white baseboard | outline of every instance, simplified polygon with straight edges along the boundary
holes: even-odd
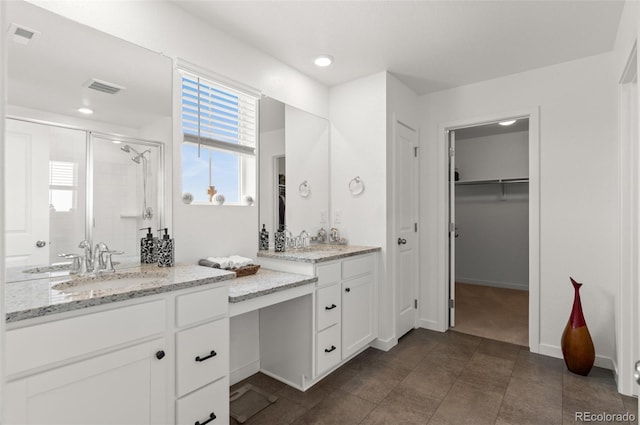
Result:
[[[396,345],[397,345],[398,341],[396,337],[389,337],[391,338],[382,339],[378,338],[371,342],[370,346],[379,350],[386,351],[384,352],[388,351]]]
[[[442,327],[438,321],[431,320],[425,319],[419,319],[418,322],[418,327],[430,330],[441,332],[446,332],[447,330],[448,329]]]
[[[237,369],[230,372],[230,386],[245,379],[260,371],[260,361],[256,360],[245,365]]]
[[[527,283],[502,282],[488,281],[456,276],[456,282],[458,283],[487,286],[502,288],[528,291],[529,287]]]
[[[539,353],[545,355],[553,357],[563,359],[562,351],[561,347],[541,343],[539,346]],[[595,366],[615,371],[613,359],[604,356],[596,355],[595,362]]]

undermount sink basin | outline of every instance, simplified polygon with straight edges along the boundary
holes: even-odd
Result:
[[[119,289],[136,287],[141,288],[153,286],[163,279],[167,277],[168,271],[159,270],[155,271],[151,271],[129,272],[106,274],[96,276],[78,277],[71,280],[52,285],[52,289],[67,293],[73,293],[99,290],[110,291]]]

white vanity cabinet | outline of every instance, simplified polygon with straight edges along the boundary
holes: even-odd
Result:
[[[228,286],[201,285],[196,287],[37,318],[9,323],[6,335],[6,368],[7,374],[5,424],[192,424],[196,423],[227,424],[229,419],[229,355]]]
[[[125,307],[81,315],[76,315],[58,320],[8,330],[6,335],[7,375],[5,421],[9,424],[60,424],[129,423],[146,424],[165,423],[167,416],[167,387],[170,369],[165,335],[167,307],[164,299]]]
[[[311,326],[307,327],[312,333],[312,356],[309,360],[312,372],[308,373],[306,368],[307,362],[293,370],[290,364],[278,368],[264,368],[284,356],[279,347],[291,346],[296,342],[296,353],[304,353],[303,344],[299,342],[304,335],[304,330],[291,329],[291,341],[280,341],[276,344],[270,344],[271,338],[260,338],[262,371],[304,391],[317,382],[328,373],[368,346],[377,336],[377,251],[367,253],[318,262],[297,261],[289,256],[281,259],[275,258],[260,258],[261,265],[266,268],[314,276],[318,279],[313,295],[313,308]],[[264,320],[269,317],[260,312],[261,337],[264,329],[275,328],[281,329],[286,323]],[[304,315],[293,316],[293,308],[281,306],[277,308],[279,317],[286,313],[293,317],[299,317],[298,322],[303,321]],[[264,361],[264,352],[269,352],[270,363]],[[303,379],[291,379],[298,374]],[[263,346],[269,344],[268,349]]]

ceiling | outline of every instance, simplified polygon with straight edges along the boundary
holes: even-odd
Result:
[[[426,0],[408,1],[229,1],[173,0],[177,5],[189,13],[206,21],[214,27],[243,41],[328,86],[333,86],[384,70],[390,71],[417,93],[422,94],[485,80],[607,52],[613,48],[624,1],[620,0],[525,1],[521,0],[499,1],[430,1]],[[329,68],[317,68],[312,61],[318,54],[330,54],[336,62]]]
[[[6,4],[6,21],[41,33],[27,44],[13,42],[12,37],[8,37],[8,104],[134,128],[139,128],[157,121],[159,117],[172,116],[171,94],[172,67],[170,59],[133,44],[82,25],[28,3],[11,1]],[[91,77],[125,87],[121,92],[112,95],[86,88],[85,84]],[[94,114],[89,116],[81,115],[76,109],[86,105],[94,110]]]

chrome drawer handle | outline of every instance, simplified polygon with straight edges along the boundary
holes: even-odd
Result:
[[[333,344],[330,349],[325,349],[324,351],[327,353],[329,353],[337,349],[336,348]]]
[[[216,419],[216,416],[214,412],[213,412],[208,416],[210,417],[206,420],[202,422],[198,421],[195,422],[194,425],[204,425]]]
[[[326,305],[325,310],[331,310],[337,307],[335,304],[330,305],[332,306],[327,306]]]
[[[197,356],[195,359],[195,361],[200,362],[204,361],[217,355],[217,354],[213,349],[208,356],[203,357]]]

